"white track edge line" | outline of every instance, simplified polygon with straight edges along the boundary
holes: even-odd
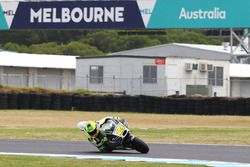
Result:
[[[8,155],[27,156],[39,156],[43,157],[62,158],[67,158],[86,159],[84,160],[91,159],[96,160],[101,159],[99,160],[116,161],[133,161],[137,162],[139,161],[143,162],[156,163],[171,163],[180,164],[199,165],[204,165],[214,167],[250,167],[250,164],[244,163],[227,162],[217,161],[196,160],[182,159],[174,159],[156,158],[152,158],[132,157],[112,156],[105,156],[85,155],[80,155],[60,154],[52,154],[32,153],[18,153],[4,152],[0,152],[0,155]]]

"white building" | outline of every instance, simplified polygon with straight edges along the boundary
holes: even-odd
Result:
[[[110,54],[104,57],[81,57],[77,58],[76,71],[76,88],[88,89],[93,91],[116,92],[121,92],[126,91],[127,94],[135,95],[140,94],[160,96],[172,95],[177,93],[182,94],[188,94],[189,91],[193,92],[197,89],[199,94],[204,94],[203,91],[208,95],[212,95],[216,93],[217,96],[230,96],[230,61],[233,61],[235,55],[245,54],[239,50],[234,55],[230,54],[230,49],[222,46],[185,44],[167,44],[156,46],[119,52]]]
[[[214,95],[215,91],[218,96],[250,97],[250,65],[246,64],[230,64],[240,58],[241,63],[250,61],[247,54],[239,49],[234,54],[230,54],[230,48],[226,48],[222,46],[185,44],[167,44],[157,46],[114,53],[104,57],[79,57],[76,61],[76,56],[46,55],[9,52],[0,50],[0,85],[4,85],[20,87],[40,87],[54,89],[66,89],[71,90],[76,88],[107,92],[121,92],[126,91],[127,94],[136,95],[143,94],[147,95],[164,96],[176,94],[188,94],[192,93]]]
[[[68,89],[70,90],[75,88],[75,76],[76,58],[75,56],[49,55],[33,54],[19,53],[4,51],[0,50],[0,85],[12,86],[19,87],[40,87],[54,89]]]
[[[230,67],[230,73],[231,93],[230,95],[234,97],[250,97],[250,65],[248,64],[231,64]]]

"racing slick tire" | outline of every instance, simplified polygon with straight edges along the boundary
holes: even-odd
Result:
[[[145,153],[145,154],[149,152],[149,148],[147,144],[140,139],[136,137],[135,136],[131,142],[133,149],[134,149],[139,152],[144,153]]]

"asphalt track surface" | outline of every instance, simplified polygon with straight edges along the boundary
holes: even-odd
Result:
[[[235,162],[246,163],[250,163],[250,146],[236,146],[214,145],[200,145],[178,144],[149,144],[150,150],[148,154],[141,154],[134,151],[115,151],[112,153],[99,153],[94,146],[87,142],[79,142],[57,141],[35,140],[10,140],[0,139],[0,152],[21,153],[37,153],[60,154],[64,154],[87,155],[94,155],[101,156],[99,155],[112,156],[139,157],[158,158],[184,159],[206,160],[213,161]]]

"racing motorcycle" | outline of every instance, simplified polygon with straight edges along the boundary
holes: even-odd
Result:
[[[131,132],[128,128],[126,121],[124,119],[124,122],[121,122],[121,120],[115,119],[109,119],[104,123],[103,123],[101,128],[103,134],[104,132],[108,139],[108,140],[106,144],[108,150],[112,151],[113,150],[135,150],[141,153],[148,153],[149,149],[148,145],[140,139],[131,133]],[[87,133],[84,128],[79,127],[85,134],[86,136],[87,134]],[[95,146],[94,141],[93,143],[90,139],[89,141]]]

